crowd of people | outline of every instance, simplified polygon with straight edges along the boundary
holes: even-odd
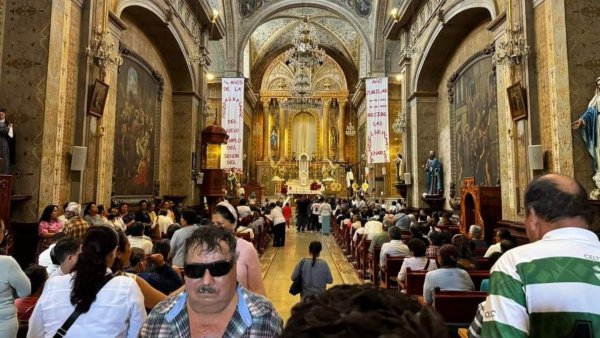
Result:
[[[427,271],[423,287],[422,304],[396,290],[381,290],[375,286],[338,286],[326,290],[333,280],[329,266],[320,257],[323,243],[314,240],[308,247],[308,257],[300,260],[293,269],[291,280],[302,279],[301,297],[285,327],[281,318],[267,297],[261,274],[258,251],[251,239],[265,232],[273,232],[273,245],[285,246],[285,231],[292,217],[287,201],[270,202],[262,206],[249,205],[244,199],[236,208],[225,200],[216,205],[209,216],[164,201],[158,211],[152,203],[141,201],[135,213],[130,213],[126,204],[108,208],[88,202],[83,211],[79,203],[71,202],[63,206],[64,215],[55,204],[45,208],[39,222],[39,262],[24,269],[10,255],[0,257],[0,337],[16,337],[21,323],[28,323],[27,337],[51,337],[57,335],[71,337],[260,337],[377,336],[402,333],[407,337],[444,337],[447,333],[442,319],[431,307],[433,289],[489,291],[487,299],[481,304],[468,332],[471,337],[592,337],[600,323],[592,299],[599,294],[597,276],[600,247],[597,235],[589,230],[593,216],[585,190],[571,178],[558,175],[547,175],[532,182],[525,193],[525,225],[531,244],[519,246],[508,231],[499,228],[494,235],[494,244],[485,243],[480,226],[470,226],[467,234],[452,234],[448,229],[452,221],[448,214],[409,213],[401,203],[382,204],[364,200],[297,200],[297,232],[319,230],[326,235],[330,226],[348,227],[355,234],[354,241],[371,240],[370,252],[379,247],[381,269],[385,271],[385,255],[405,257],[397,277],[400,287],[405,286],[407,269]],[[474,251],[484,253],[493,265],[489,279],[475,286],[467,271],[478,268]],[[4,234],[4,223],[0,222],[0,243]],[[571,293],[573,287],[581,288],[583,292]]]

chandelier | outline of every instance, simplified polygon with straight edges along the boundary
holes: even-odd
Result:
[[[350,121],[346,127],[345,134],[347,136],[351,136],[349,137],[355,136],[356,132],[356,130],[354,126],[351,121]]]
[[[290,94],[295,97],[306,97],[311,95],[312,93],[311,85],[311,81],[306,68],[300,66],[296,73]]]
[[[326,56],[325,51],[319,47],[319,41],[309,22],[307,17],[305,17],[297,29],[294,37],[292,41],[293,46],[285,52],[286,63],[291,66],[301,68],[305,67],[312,68],[323,64]]]
[[[506,30],[506,37],[496,48],[495,53],[493,56],[493,62],[497,65],[519,65],[523,57],[529,55],[530,47],[525,42],[518,29],[514,30],[510,28]]]
[[[321,109],[323,106],[323,101],[319,99],[310,98],[306,97],[297,97],[291,98],[284,99],[281,105],[285,111],[305,111],[311,109]]]
[[[398,112],[397,116],[393,124],[392,123],[392,128],[396,134],[401,134],[405,133],[406,129],[406,120],[405,116]]]
[[[106,71],[115,66],[120,66],[123,61],[119,54],[114,52],[114,44],[109,41],[109,32],[99,27],[96,31],[90,45],[86,49],[87,55],[91,57],[93,61],[99,68],[103,77],[106,75]]]

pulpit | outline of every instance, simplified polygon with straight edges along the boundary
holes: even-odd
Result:
[[[489,187],[477,186],[473,177],[469,177],[464,179],[461,191],[461,206],[460,229],[464,233],[468,232],[468,228],[474,224],[481,226],[485,239],[489,243],[493,243],[493,232],[497,224],[501,219],[502,214],[501,191],[501,187]]]
[[[0,217],[4,222],[5,226],[8,227],[9,225],[10,207],[11,203],[12,175],[0,175]]]
[[[224,171],[221,167],[221,150],[222,144],[227,144],[228,136],[224,129],[216,124],[206,127],[201,134],[201,171],[203,175],[202,182],[200,188],[200,195],[208,206],[208,211],[212,213],[213,208],[224,195]]]

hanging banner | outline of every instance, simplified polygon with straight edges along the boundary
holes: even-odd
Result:
[[[243,138],[244,122],[243,118],[244,100],[244,78],[222,78],[222,118],[221,125],[225,130],[229,136],[228,143],[223,145],[221,153],[221,169],[238,169],[243,170]]]
[[[366,149],[367,161],[369,164],[378,163],[387,163],[390,161],[389,150],[390,146],[388,120],[388,78],[371,78],[366,80],[367,118],[367,132]]]

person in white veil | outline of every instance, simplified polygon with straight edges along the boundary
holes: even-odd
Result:
[[[581,129],[580,132],[589,152],[593,159],[593,163],[595,172],[600,172],[600,167],[599,163],[600,155],[600,146],[598,142],[600,135],[600,123],[599,119],[600,97],[600,76],[596,80],[596,87],[595,94],[589,103],[586,111],[576,121],[572,123],[572,128],[575,130]]]

